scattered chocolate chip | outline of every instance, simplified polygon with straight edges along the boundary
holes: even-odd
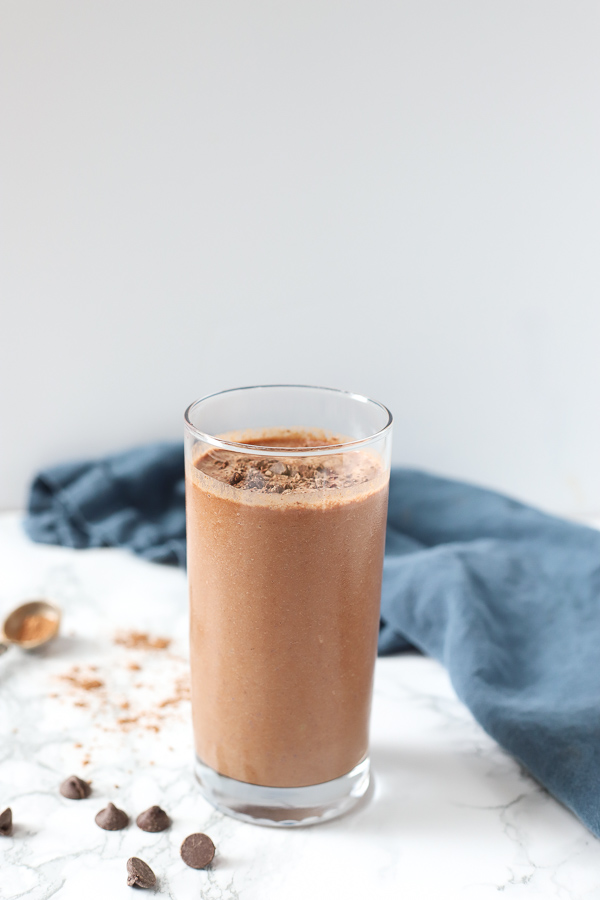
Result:
[[[11,808],[6,808],[0,815],[0,835],[5,836],[11,836],[13,829],[12,816],[12,812]]]
[[[117,830],[121,830],[127,826],[129,822],[129,818],[125,812],[116,808],[110,801],[106,808],[101,810],[95,817],[96,824],[105,830],[113,831]]]
[[[237,472],[232,475],[230,479],[230,483],[231,485],[235,485],[239,483],[243,479],[243,475],[238,472]]]
[[[143,861],[136,857],[132,857],[127,862],[127,885],[146,889],[155,885],[156,881],[156,877],[152,869]]]
[[[200,833],[194,833],[185,838],[181,846],[180,853],[183,860],[187,865],[193,868],[200,869],[205,868],[213,860],[215,852],[215,847],[211,839],[206,834]]]
[[[90,796],[91,792],[91,788],[89,783],[74,775],[72,775],[65,780],[60,786],[60,791],[61,795],[69,799],[77,800],[84,799]]]
[[[147,832],[161,832],[167,829],[170,825],[171,821],[167,813],[158,806],[155,805],[144,811],[138,816],[136,821],[139,828]]]

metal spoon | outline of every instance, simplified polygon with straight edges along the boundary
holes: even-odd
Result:
[[[0,655],[6,652],[13,643],[26,650],[34,649],[44,645],[55,638],[59,631],[61,616],[61,611],[57,606],[45,600],[34,600],[23,604],[12,611],[3,622],[0,645]],[[25,620],[33,615],[42,617],[50,621],[53,627],[47,634],[40,638],[26,640],[18,638]]]

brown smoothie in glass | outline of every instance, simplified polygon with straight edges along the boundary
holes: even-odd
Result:
[[[186,472],[187,536],[191,615],[191,661],[193,716],[196,750],[200,760],[221,774],[248,783],[276,787],[301,787],[325,782],[350,772],[367,754],[373,672],[377,643],[389,476],[375,455],[361,450],[317,457],[261,457],[213,448],[197,456]],[[324,444],[323,438],[308,431],[271,430],[232,440],[281,448],[307,447]]]

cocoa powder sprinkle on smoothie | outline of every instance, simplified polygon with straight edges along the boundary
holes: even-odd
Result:
[[[378,467],[365,456],[358,465],[355,459],[352,467],[347,467],[344,459],[333,456],[327,466],[320,461],[290,459],[287,463],[272,464],[272,460],[249,456],[232,455],[226,471],[219,465],[220,461],[214,455],[208,454],[197,464],[198,468],[207,475],[243,491],[280,494],[287,491],[302,494],[322,490],[345,488],[366,483],[378,473]]]

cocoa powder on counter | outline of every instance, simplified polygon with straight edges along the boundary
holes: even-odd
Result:
[[[148,633],[133,631],[121,632],[116,635],[114,639],[115,644],[131,649],[148,650],[163,650],[168,649],[171,643],[171,639],[163,637],[151,637]]]

